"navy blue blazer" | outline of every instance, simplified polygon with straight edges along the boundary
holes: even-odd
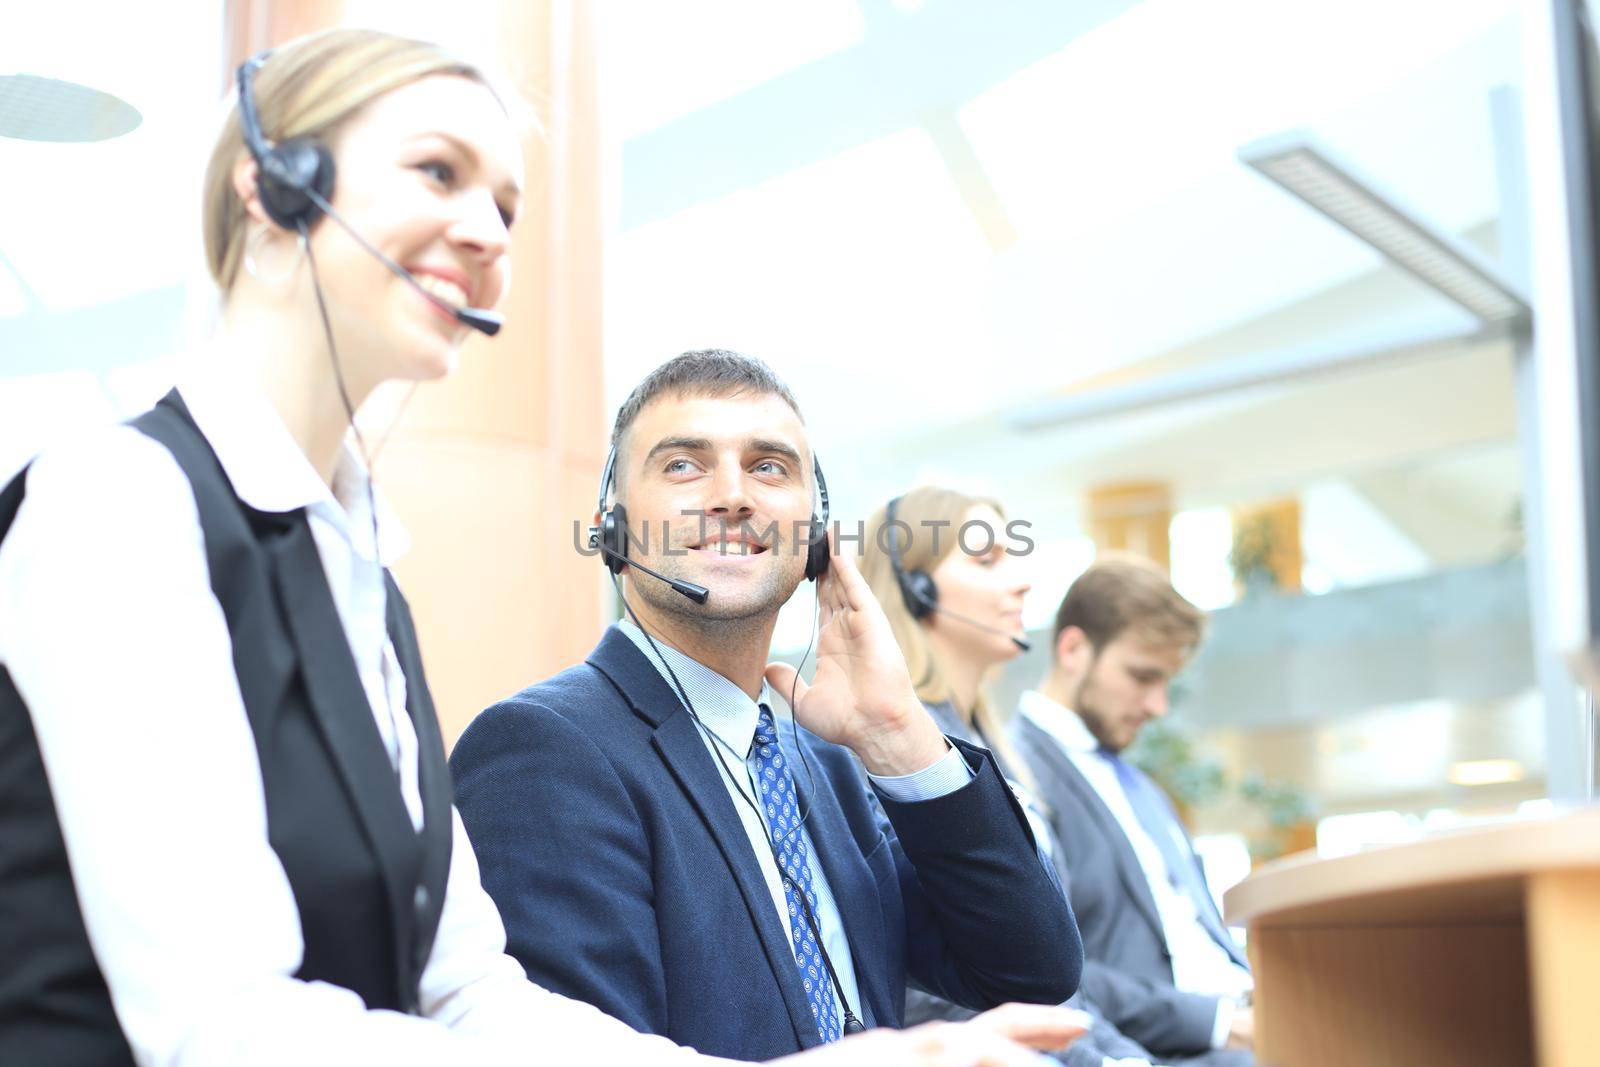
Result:
[[[635,1027],[715,1055],[762,1061],[820,1043],[790,947],[731,797],[691,717],[657,670],[625,635],[613,628],[585,662],[480,713],[460,739],[451,758],[459,808],[481,866],[483,883],[505,919],[509,950],[539,985],[588,1002]],[[867,1018],[898,1027],[907,982],[977,1010],[1012,1000],[1057,1004],[1075,992],[1083,958],[1074,917],[1042,865],[1024,816],[986,750],[956,742],[976,774],[972,782],[946,797],[905,805],[875,796],[850,752],[800,730],[815,775],[796,774],[800,800],[809,807],[808,833],[840,909]]]

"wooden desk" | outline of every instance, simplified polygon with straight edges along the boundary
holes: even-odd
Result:
[[[1257,1061],[1267,1067],[1511,1067],[1595,1067],[1600,1064],[1600,807],[1548,819],[1469,829],[1340,858],[1290,857],[1264,867],[1224,896],[1228,922],[1249,926],[1249,952],[1256,980]]]

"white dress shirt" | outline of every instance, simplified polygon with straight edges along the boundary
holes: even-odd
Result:
[[[454,817],[452,858],[438,934],[420,983],[420,1017],[367,1009],[358,994],[329,984],[296,980],[304,949],[298,910],[286,875],[267,838],[267,814],[255,742],[233,669],[231,635],[213,592],[191,485],[167,449],[135,429],[113,425],[42,455],[29,471],[26,498],[0,551],[0,658],[28,706],[50,784],[87,933],[125,1035],[140,1065],[435,1065],[448,1063],[701,1062],[694,1054],[531,984],[504,950],[504,926],[480,883],[475,857],[458,815]],[[329,492],[262,394],[218,367],[186,369],[179,390],[243,500],[267,511],[304,507],[380,732],[399,766],[402,794],[418,825],[417,745],[404,705],[404,684],[385,634],[382,590],[366,514],[365,471],[347,454]],[[405,542],[398,523],[379,506],[383,560],[393,559]],[[390,671],[387,708],[381,669]]]
[[[1254,986],[1250,973],[1236,964],[1201,923],[1193,901],[1174,886],[1160,849],[1139,820],[1111,764],[1098,754],[1099,743],[1076,713],[1037,691],[1026,691],[1020,699],[1019,711],[1047,733],[1081,772],[1114,817],[1136,855],[1157,909],[1172,965],[1175,987],[1186,992],[1218,997],[1218,1010],[1212,1034],[1212,1047],[1219,1048],[1226,1044],[1237,999]]]
[[[764,681],[758,703],[730,680],[656,638],[653,645],[630,619],[617,624],[656,668],[670,687],[675,674],[703,727],[699,732],[714,761],[729,769],[742,768],[744,775],[719,773],[740,818],[772,898],[779,923],[794,948],[785,890],[758,795],[751,752],[762,703],[772,711],[782,747],[794,747],[792,718],[780,715],[770,687]],[[815,911],[819,938],[843,988],[834,990],[836,1002],[841,992],[864,1025],[875,1022],[864,1017],[855,970],[841,915],[809,832],[802,827],[817,903]],[[908,776],[867,776],[890,799],[906,803],[931,799],[956,791],[972,779],[973,773],[954,745],[941,760]],[[788,760],[798,788],[806,787],[804,766],[794,758]],[[662,666],[663,657],[672,670],[670,675]]]

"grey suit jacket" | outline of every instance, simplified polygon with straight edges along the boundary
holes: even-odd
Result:
[[[1185,993],[1175,987],[1171,962],[1156,906],[1135,853],[1112,813],[1056,741],[1021,713],[1010,724],[1010,736],[1034,774],[1062,850],[1063,867],[1071,874],[1067,891],[1081,931],[1085,961],[1081,988],[1119,1030],[1161,1056],[1198,1055],[1208,1051],[1218,1006],[1216,997]]]

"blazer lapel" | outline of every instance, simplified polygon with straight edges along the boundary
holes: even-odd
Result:
[[[1101,835],[1110,843],[1120,876],[1131,898],[1158,937],[1165,943],[1165,935],[1149,885],[1124,831],[1098,794],[1057,742],[1025,715],[1018,715],[1033,749],[1050,768],[1054,778],[1074,793],[1080,806],[1086,809],[1097,822]]]
[[[412,908],[413,878],[403,867],[403,858],[416,852],[415,832],[396,787],[394,772],[374,721],[304,513],[300,511],[281,537],[269,543],[274,579],[288,626],[304,666],[303,676],[310,705],[351,800],[385,876],[397,946],[406,945],[401,917]]]
[[[771,896],[721,771],[716,767],[697,726],[674,691],[626,635],[612,627],[588,661],[611,681],[639,716],[655,726],[651,742],[703,822],[721,854],[739,890],[780,989],[797,1038],[803,1049],[822,1043],[801,983],[791,945],[774,909]]]
[[[424,814],[422,862],[417,881],[429,891],[428,905],[417,914],[418,930],[415,965],[419,976],[429,956],[444,902],[453,843],[452,788],[436,711],[426,680],[408,606],[392,576],[385,571],[388,632],[406,680],[407,710],[417,736],[419,788]]]

